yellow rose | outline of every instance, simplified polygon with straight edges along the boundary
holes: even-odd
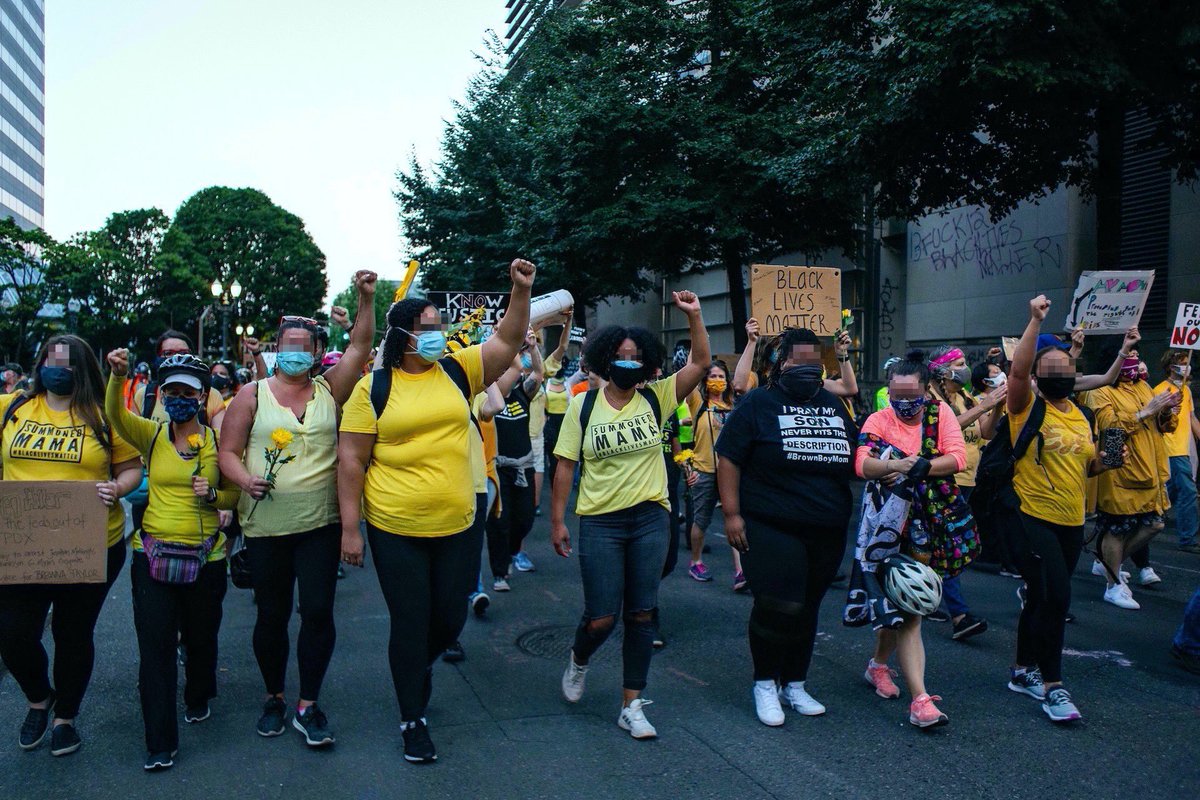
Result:
[[[285,429],[281,428],[272,431],[271,438],[275,448],[281,450],[289,446],[293,437],[291,433]]]
[[[199,434],[192,434],[187,437],[187,441],[190,447],[194,450],[199,450],[203,442],[203,437]]]

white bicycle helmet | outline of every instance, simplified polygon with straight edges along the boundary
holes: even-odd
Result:
[[[942,582],[937,573],[927,566],[906,555],[897,553],[886,558],[882,563],[883,587],[887,596],[898,608],[915,615],[925,616],[936,610],[940,604],[942,596]]]

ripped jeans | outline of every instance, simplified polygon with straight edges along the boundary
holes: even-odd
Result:
[[[621,511],[580,517],[577,549],[584,591],[584,613],[576,633],[573,651],[576,663],[584,666],[612,632],[618,615],[624,610],[623,685],[628,691],[644,690],[652,656],[654,628],[651,615],[657,606],[657,594],[669,541],[669,512],[658,503],[645,502]]]

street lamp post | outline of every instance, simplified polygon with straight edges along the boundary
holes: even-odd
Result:
[[[235,278],[230,286],[225,287],[219,279],[214,280],[210,288],[214,299],[218,303],[222,316],[222,338],[221,357],[222,361],[228,361],[229,313],[232,303],[238,299],[242,292],[242,286]]]

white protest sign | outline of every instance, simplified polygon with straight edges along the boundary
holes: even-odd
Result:
[[[1086,334],[1112,334],[1121,333],[1138,324],[1154,280],[1154,270],[1137,271],[1087,271],[1082,273],[1067,313],[1066,329],[1070,331],[1081,330]]]
[[[1170,347],[1183,349],[1200,350],[1200,303],[1180,303],[1170,339]]]

